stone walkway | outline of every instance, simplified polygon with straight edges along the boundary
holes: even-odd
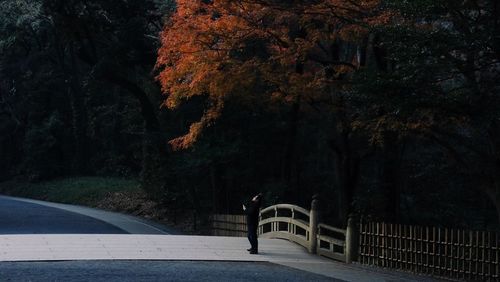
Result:
[[[333,278],[349,281],[435,281],[426,277],[416,277],[400,273],[375,271],[368,268],[340,263],[321,257],[307,253],[302,247],[284,240],[274,239],[259,239],[259,245],[261,253],[257,255],[250,255],[246,250],[248,243],[246,238],[199,236],[165,235],[123,235],[119,234],[101,235],[6,235],[0,236],[0,261],[8,262],[31,261],[63,261],[86,260],[136,260],[213,261],[269,262],[311,272]]]

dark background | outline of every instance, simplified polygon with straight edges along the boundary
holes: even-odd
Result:
[[[160,106],[164,99],[154,69],[160,44],[159,33],[175,8],[173,1],[145,0],[82,1],[78,0],[0,0],[0,181],[21,180],[36,182],[73,176],[103,176],[138,179],[150,198],[170,210],[191,209],[202,215],[213,213],[240,213],[241,204],[257,192],[264,192],[264,204],[293,203],[308,208],[313,194],[319,193],[325,220],[343,226],[347,213],[356,213],[370,219],[392,222],[489,230],[499,228],[500,185],[499,84],[498,76],[499,52],[498,6],[495,1],[486,1],[478,8],[449,1],[410,1],[385,1],[385,5],[398,10],[410,20],[427,18],[433,21],[453,21],[449,14],[459,17],[466,29],[458,25],[439,34],[427,34],[412,30],[401,30],[394,26],[373,27],[379,37],[368,52],[372,62],[351,77],[354,87],[345,97],[350,127],[348,132],[339,129],[333,106],[326,101],[302,101],[299,108],[296,103],[280,103],[263,94],[230,96],[220,117],[190,149],[173,151],[167,141],[185,133],[191,123],[199,119],[206,102],[203,97],[192,99],[173,111]],[[456,68],[462,73],[454,82],[461,90],[433,92],[431,84]],[[462,63],[445,54],[462,51],[478,59],[472,66],[465,57]],[[349,191],[348,212],[340,211],[345,191]],[[485,13],[479,20],[467,18],[475,8]],[[414,120],[415,129],[401,128],[401,122]],[[480,72],[481,80],[466,80],[471,72]],[[339,44],[344,54],[357,47]],[[420,131],[418,124],[433,123]]]

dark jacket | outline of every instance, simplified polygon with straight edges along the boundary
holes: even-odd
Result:
[[[251,201],[248,206],[246,210],[247,220],[247,224],[250,230],[251,227],[252,229],[257,228],[259,220],[260,205],[260,201]]]

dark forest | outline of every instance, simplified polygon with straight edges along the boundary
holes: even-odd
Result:
[[[70,0],[0,0],[0,181],[4,183],[38,183],[76,177],[118,178],[136,180],[156,207],[171,213],[191,211],[200,219],[214,213],[241,214],[241,203],[257,193],[263,193],[264,205],[291,203],[308,208],[314,194],[320,195],[322,215],[327,222],[344,227],[350,214],[386,222],[498,231],[500,218],[500,4],[494,0],[485,1],[425,0],[310,1]]]

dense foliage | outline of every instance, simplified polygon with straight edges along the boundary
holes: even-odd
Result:
[[[313,194],[321,194],[326,219],[341,225],[351,212],[378,219],[410,223],[497,228],[500,211],[500,170],[499,79],[500,56],[499,5],[494,1],[321,0],[317,1],[235,0],[194,1],[126,0],[103,1],[21,0],[0,0],[0,151],[2,180],[20,177],[34,181],[72,175],[96,175],[138,177],[152,198],[171,209],[193,209],[198,213],[238,213],[242,202],[257,191],[265,193],[265,204],[291,202],[307,207]]]

